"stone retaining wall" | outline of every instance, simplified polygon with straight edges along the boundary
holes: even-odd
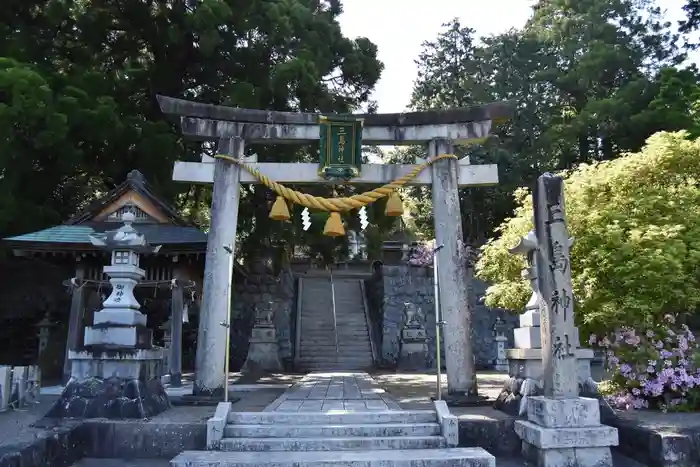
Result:
[[[275,323],[280,350],[280,358],[285,365],[290,365],[293,360],[294,330],[296,311],[296,283],[290,269],[284,269],[276,276],[268,266],[260,262],[251,268],[251,272],[246,277],[234,284],[234,293],[232,298],[231,357],[231,371],[239,371],[245,362],[249,345],[249,340],[255,317],[255,307],[270,301],[274,301]]]
[[[390,369],[397,364],[400,346],[399,340],[404,317],[403,313],[404,303],[409,302],[422,310],[428,337],[428,355],[427,368],[435,367],[435,327],[433,275],[431,268],[415,267],[407,265],[382,265],[380,273],[375,273],[367,286],[369,306],[375,308],[370,311],[371,316],[380,316],[382,321],[379,327],[381,331],[381,365]],[[517,325],[517,315],[498,309],[491,309],[482,304],[487,285],[483,282],[476,279],[472,281],[470,294],[473,326],[472,331],[477,369],[491,369],[496,355],[493,331],[493,327],[498,316],[506,322],[506,334],[512,347],[512,331]],[[444,345],[442,345],[442,359],[444,363]]]

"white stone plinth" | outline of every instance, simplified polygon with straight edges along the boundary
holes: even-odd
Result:
[[[522,378],[530,378],[538,381],[542,379],[543,371],[541,349],[525,349],[518,348],[514,349],[507,349],[506,354],[509,361],[510,370],[509,371],[510,376]],[[578,377],[579,383],[585,382],[591,375],[590,365],[591,361],[594,357],[594,352],[590,349],[576,349],[576,353],[578,368]]]
[[[563,399],[558,399],[541,396],[529,396],[527,403],[527,411],[528,421],[543,427],[548,428],[596,427],[600,425],[600,414],[599,401],[594,398],[586,398],[582,397]]]
[[[599,400],[591,398],[555,398],[536,396],[527,399],[527,421],[516,421],[514,427],[517,435],[521,438],[523,456],[539,467],[612,467],[611,446],[618,446],[618,429],[600,424]]]
[[[539,329],[540,324],[540,320],[541,312],[534,310],[529,310],[519,316],[520,327],[538,327]]]
[[[101,326],[97,327],[86,327],[84,337],[84,346],[103,346],[123,348],[127,349],[142,348],[147,348],[151,346],[151,331],[144,327],[130,326],[112,327]]]
[[[123,379],[142,379],[147,380],[161,377],[163,373],[162,363],[163,355],[162,349],[157,348],[151,349],[104,351],[95,352],[91,351],[69,351],[69,358],[72,363],[71,377],[81,380],[92,377],[103,378],[117,377]]]
[[[575,448],[608,447],[618,445],[618,434],[617,429],[609,426],[603,425],[584,427],[554,428],[543,427],[531,422],[519,420],[515,422],[514,427],[517,435],[525,442],[540,449],[560,449]]]

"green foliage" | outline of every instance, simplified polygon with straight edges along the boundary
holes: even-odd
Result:
[[[583,165],[566,173],[566,212],[571,235],[576,239],[572,251],[571,264],[577,319],[585,332],[602,334],[632,323],[658,323],[664,314],[693,312],[700,303],[700,286],[697,275],[697,265],[700,260],[700,212],[696,209],[700,202],[700,139],[689,139],[686,132],[656,134],[650,138],[641,152],[628,154],[615,160]],[[525,260],[507,253],[531,227],[532,211],[530,194],[522,190],[517,193],[515,215],[503,223],[498,230],[500,237],[487,243],[477,267],[477,276],[494,284],[487,292],[487,305],[521,310],[530,294],[527,285],[519,276]]]
[[[164,2],[149,0],[46,0],[13,4],[0,12],[0,56],[11,59],[0,67],[0,103],[2,179],[0,183],[0,237],[59,223],[97,195],[122,182],[129,170],[140,169],[158,192],[175,201],[184,214],[208,227],[211,189],[174,184],[171,179],[174,160],[198,160],[201,153],[213,153],[216,148],[182,140],[179,127],[166,120],[154,96],[158,94],[226,105],[274,110],[343,113],[372,105],[368,98],[384,67],[377,59],[377,47],[365,38],[344,38],[337,20],[343,9],[339,0],[193,0]],[[242,188],[238,244],[245,255],[289,247],[301,230],[296,226],[269,221],[268,211],[275,196],[260,187]],[[313,159],[317,147],[249,147],[264,161],[288,162]],[[330,187],[317,187],[317,195],[330,196]],[[323,242],[317,242],[324,255],[334,249]],[[17,215],[32,211],[32,216]]]
[[[652,0],[544,0],[536,3],[530,19],[524,28],[477,40],[472,29],[456,20],[447,24],[435,40],[425,43],[417,62],[419,69],[411,103],[414,109],[459,107],[504,100],[513,101],[517,108],[515,119],[491,130],[499,138],[497,144],[456,149],[459,153],[470,155],[472,163],[497,163],[499,167],[499,185],[495,187],[462,189],[460,195],[465,240],[472,244],[482,244],[514,209],[513,194],[517,188],[531,185],[543,171],[572,169],[579,164],[613,159],[629,151],[638,151],[654,132],[686,130],[698,135],[698,115],[697,110],[699,77],[696,68],[680,69],[677,65],[685,56],[676,46],[678,35],[674,27],[662,21],[661,12]],[[412,190],[418,212],[416,224],[424,236],[430,236],[432,220],[429,190]],[[422,148],[411,152],[423,155]]]

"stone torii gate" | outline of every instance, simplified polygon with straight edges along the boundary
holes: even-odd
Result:
[[[470,165],[468,158],[460,160],[446,158],[438,161],[409,183],[413,185],[431,185],[437,245],[445,245],[438,253],[440,306],[443,320],[448,387],[448,394],[458,398],[477,397],[476,371],[471,336],[471,317],[468,308],[468,289],[458,187],[490,186],[498,183],[497,165]],[[223,246],[236,243],[240,183],[259,183],[258,179],[233,162],[204,156],[201,162],[175,162],[173,181],[214,184],[196,359],[195,395],[221,397],[225,386],[226,327],[220,324],[229,322],[227,302],[232,282],[231,257],[224,253]],[[159,106],[165,114],[179,119],[183,134],[194,139],[218,141],[218,153],[238,159],[244,158],[245,144],[304,144],[320,140],[319,114],[255,110],[204,104],[158,95]],[[351,115],[363,119],[362,144],[395,145],[426,144],[429,158],[453,153],[453,144],[469,144],[488,138],[493,123],[507,121],[514,111],[509,103],[495,103],[490,105],[451,110],[392,114]],[[282,184],[335,183],[320,177],[316,163],[254,163],[250,164],[266,176]],[[416,165],[394,164],[364,164],[360,175],[346,182],[357,184],[385,184],[411,171]]]

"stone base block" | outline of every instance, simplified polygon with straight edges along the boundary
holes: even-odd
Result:
[[[402,343],[400,357],[398,363],[398,368],[402,370],[411,371],[425,370],[427,367],[427,346],[424,340],[415,342],[406,342]]]
[[[421,327],[407,327],[402,330],[401,336],[403,341],[407,342],[412,341],[418,341],[425,342],[427,338],[426,330]]]
[[[509,372],[510,376],[520,378],[531,378],[536,380],[540,380],[543,374],[541,349],[527,349],[518,348],[514,349],[506,349],[506,356],[508,357],[510,369]],[[590,349],[577,349],[576,353],[578,364],[578,379],[581,384],[586,381],[591,377],[591,361],[594,357],[594,352]]]
[[[277,341],[272,342],[266,341],[251,340],[248,352],[247,358],[242,369],[245,372],[254,372],[263,371],[267,372],[282,371],[282,365],[279,356],[279,346]]]
[[[131,377],[112,376],[107,378],[95,376],[91,377],[79,378],[72,377],[59,398],[45,416],[49,418],[70,418],[85,419],[96,418],[119,419],[140,419],[149,418],[170,408],[170,401],[159,378]]]
[[[120,326],[146,326],[147,318],[144,314],[136,310],[126,309],[122,310],[104,309],[94,314],[93,322],[95,326],[109,324]]]
[[[527,404],[527,416],[529,421],[546,428],[560,428],[593,427],[600,426],[600,414],[599,403],[598,399],[581,397],[577,398],[558,399],[540,396],[528,397]]]
[[[574,448],[541,450],[523,441],[522,446],[522,453],[523,457],[536,467],[613,467],[613,461],[610,448]]]
[[[540,322],[541,312],[533,310],[529,310],[519,316],[519,321],[520,327],[540,327]]]
[[[147,349],[152,347],[152,330],[140,325],[136,326],[124,325],[126,326],[114,326],[110,324],[104,324],[85,328],[84,343],[85,347],[131,348]]]
[[[114,377],[128,380],[133,379],[159,379],[163,374],[163,349],[127,349],[125,350],[111,350],[93,351],[89,350],[77,351],[69,351],[69,359],[71,363],[71,379],[82,380],[92,378],[108,379]]]
[[[514,427],[516,434],[525,442],[537,448],[546,450],[553,449],[603,448],[608,448],[612,446],[617,446],[619,442],[617,429],[615,428],[603,425],[588,427],[552,428],[548,428],[540,426],[528,421],[519,420],[515,422]]]
[[[252,329],[251,335],[250,342],[271,343],[277,343],[276,333],[276,329],[272,326],[268,327],[256,326]]]

